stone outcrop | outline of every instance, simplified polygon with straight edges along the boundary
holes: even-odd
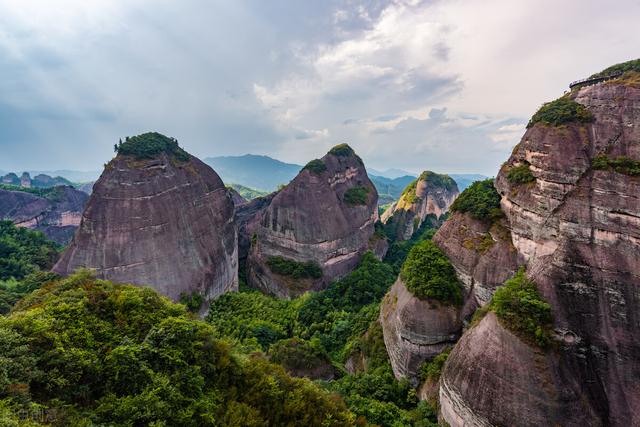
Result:
[[[447,175],[441,175],[426,170],[414,181],[406,187],[398,201],[393,203],[382,215],[381,220],[384,224],[388,234],[391,233],[396,240],[408,240],[420,227],[428,215],[433,215],[437,218],[445,214],[459,193],[456,182]]]
[[[298,295],[306,291],[323,289],[332,281],[345,275],[356,267],[364,253],[369,250],[377,219],[377,192],[367,175],[363,162],[348,145],[344,144],[335,147],[321,159],[312,161],[285,187],[276,193],[250,203],[240,214],[243,218],[239,220],[242,230],[241,247],[249,241],[247,265],[248,280],[251,285],[276,296],[287,297]],[[268,261],[273,257],[282,257],[297,263],[315,263],[323,271],[320,278],[295,278],[276,273],[269,268]]]
[[[459,337],[462,327],[462,323],[459,307],[446,305],[434,300],[422,300],[414,296],[406,287],[399,277],[383,300],[380,310],[380,321],[383,331],[385,345],[396,378],[408,378],[413,384],[417,386],[419,369],[424,361],[432,359],[447,347],[453,345]]]
[[[42,231],[50,239],[62,245],[68,244],[80,223],[81,215],[88,198],[86,194],[71,187],[65,186],[60,186],[35,194],[22,191],[12,191],[0,189],[0,218],[11,220],[18,226]]]
[[[466,332],[451,354],[443,372],[441,394],[441,416],[451,427],[474,425],[606,425],[619,426],[640,425],[640,248],[640,180],[633,168],[640,160],[640,88],[636,83],[640,74],[634,72],[606,82],[575,89],[566,96],[587,108],[593,119],[589,123],[569,122],[556,126],[539,122],[531,125],[497,176],[496,187],[502,196],[501,205],[514,247],[527,266],[527,273],[550,304],[554,316],[555,342],[546,353],[538,352],[504,329],[492,314]],[[456,266],[465,262],[450,251],[449,256]],[[509,173],[515,169],[526,172],[516,179]]]
[[[496,288],[514,275],[522,261],[512,243],[510,231],[506,226],[504,219],[483,221],[476,219],[468,213],[462,213],[454,212],[451,216],[439,229],[433,238],[434,243],[441,248],[450,260],[465,288],[465,305],[463,311],[463,317],[468,317],[476,308],[486,305],[491,298]]]
[[[93,188],[93,192],[82,215],[82,221],[71,244],[53,270],[66,276],[79,268],[94,269],[98,277],[119,282],[150,286],[174,300],[178,300],[182,294],[190,295],[197,293],[204,297],[205,303],[223,293],[238,290],[237,232],[234,220],[234,206],[230,196],[217,174],[200,160],[181,151],[181,156],[163,151],[144,158],[120,153],[109,163]],[[159,134],[146,134],[136,138],[155,138],[161,141],[171,140]]]

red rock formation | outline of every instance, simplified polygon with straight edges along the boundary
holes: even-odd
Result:
[[[263,201],[252,202],[256,205],[256,212],[243,220],[245,238],[252,241],[247,262],[248,279],[250,284],[272,294],[282,297],[294,296],[306,291],[323,289],[333,280],[345,275],[357,266],[362,256],[376,242],[371,242],[374,232],[374,225],[377,219],[377,191],[367,176],[363,161],[345,144],[334,148],[320,160],[315,160],[306,167],[283,189]],[[298,262],[314,262],[322,269],[322,278],[297,279],[274,273],[266,263],[273,256],[279,256]]]
[[[185,154],[185,161],[163,151],[147,159],[137,159],[130,155],[118,154],[107,166],[94,188],[73,241],[53,270],[66,276],[79,268],[95,269],[98,277],[120,282],[147,285],[177,301],[182,294],[200,293],[207,301],[225,292],[237,290],[237,233],[234,221],[234,207],[229,194],[217,174],[208,166],[196,158]]]
[[[447,212],[449,208],[459,193],[457,185],[454,180],[447,175],[440,175],[426,170],[404,190],[399,200],[395,202],[383,213],[381,220],[386,226],[387,231],[392,231],[396,240],[408,240],[420,227],[427,215],[434,215],[438,218]]]
[[[443,386],[440,393],[443,419],[452,426],[483,425],[604,425],[621,426],[640,425],[640,268],[640,178],[627,169],[606,166],[606,160],[594,169],[594,160],[603,154],[608,160],[625,156],[631,164],[640,160],[640,88],[637,84],[639,73],[631,73],[617,79],[573,90],[568,96],[582,105],[594,116],[591,123],[566,123],[559,126],[537,123],[529,128],[496,179],[496,186],[502,197],[501,203],[514,246],[527,265],[527,273],[553,308],[556,343],[545,354],[540,354],[504,330],[491,315],[465,333],[452,353],[443,373]],[[509,178],[509,172],[518,166],[529,171],[534,179],[523,183]],[[463,264],[454,253],[449,253],[453,263]]]

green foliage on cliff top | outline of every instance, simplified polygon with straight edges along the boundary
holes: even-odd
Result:
[[[266,264],[273,273],[279,274],[285,276],[290,276],[296,279],[304,279],[308,278],[317,279],[322,277],[322,271],[320,267],[317,263],[312,261],[300,262],[280,256],[272,256],[267,259]]]
[[[347,144],[346,143],[342,143],[337,145],[330,149],[329,153],[340,157],[346,157],[350,156],[355,155],[355,151]]]
[[[234,354],[227,343],[217,340],[213,326],[190,318],[182,305],[174,304],[150,289],[96,280],[87,271],[48,285],[23,300],[9,317],[0,320],[0,352],[3,362],[0,368],[0,416],[10,419],[21,409],[27,409],[35,403],[55,414],[57,425],[166,425],[199,426],[240,425],[252,426],[279,425],[354,426],[354,418],[340,399],[324,392],[308,380],[291,378],[281,367],[267,362],[263,356],[240,356]]]
[[[64,186],[59,186],[44,188],[23,187],[15,185],[5,184],[0,184],[0,189],[10,191],[17,191],[21,192],[28,193],[54,201],[61,201],[63,197],[64,193]]]
[[[462,286],[456,275],[453,267],[448,259],[440,249],[431,241],[427,240],[415,245],[411,250],[402,268],[400,276],[409,291],[418,298],[438,300],[446,304],[458,305],[462,303]]]
[[[178,146],[178,142],[175,138],[171,138],[156,132],[151,132],[132,137],[127,137],[125,141],[115,145],[118,154],[127,155],[132,156],[137,159],[148,159],[153,158],[159,154],[164,153],[172,156],[181,161],[188,161],[190,157],[188,153]]]
[[[613,65],[598,73],[591,75],[590,78],[603,77],[612,75],[618,73],[623,73],[631,71],[634,72],[640,72],[640,59],[636,59],[625,62]]]
[[[527,124],[527,129],[538,123],[542,123],[547,125],[556,126],[572,122],[587,123],[593,121],[593,115],[582,105],[569,98],[568,96],[564,96],[553,101],[544,104],[533,116]]]
[[[535,181],[535,178],[530,169],[530,165],[525,163],[517,166],[510,167],[507,172],[506,177],[509,182],[516,185],[529,183]]]
[[[455,181],[449,176],[445,174],[438,174],[434,172],[430,171],[423,171],[418,179],[426,182],[434,187],[444,188],[445,190],[450,191],[457,190],[457,185]]]
[[[59,254],[60,246],[55,243],[50,241],[39,231],[34,231],[21,227],[16,227],[11,221],[3,220],[0,223],[0,280],[6,280],[12,278],[20,280],[29,274],[41,270],[49,270],[55,262]]]
[[[327,170],[327,168],[325,164],[322,160],[318,159],[314,159],[307,163],[303,169],[304,170],[308,170],[313,173],[318,174],[318,175]]]
[[[597,155],[592,163],[592,167],[597,170],[613,170],[624,175],[635,176],[640,176],[640,161],[624,156],[620,156],[615,158],[610,158],[605,155]]]
[[[482,181],[476,181],[459,195],[450,207],[451,212],[469,213],[477,219],[487,221],[497,217],[501,216],[500,205],[500,196],[494,187],[492,178]]]
[[[504,285],[498,288],[493,296],[488,309],[493,311],[505,326],[528,341],[534,343],[543,348],[549,344],[552,323],[551,306],[543,300],[534,283],[528,279],[523,268],[518,271],[514,277],[506,281]]]
[[[362,186],[355,186],[350,188],[345,192],[344,197],[344,202],[351,206],[366,205],[368,201],[369,188]]]

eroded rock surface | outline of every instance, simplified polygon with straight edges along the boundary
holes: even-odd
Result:
[[[393,203],[382,215],[381,220],[386,226],[387,231],[392,233],[396,240],[408,240],[420,227],[428,215],[434,215],[438,218],[447,212],[449,208],[459,193],[457,185],[454,180],[447,175],[440,175],[426,170],[412,183],[405,189],[398,201]]]
[[[349,146],[343,145],[335,148],[321,159],[312,162],[306,167],[285,187],[276,193],[244,209],[243,230],[244,237],[240,241],[250,241],[247,269],[249,283],[265,292],[281,297],[290,297],[311,290],[320,290],[326,287],[330,282],[347,274],[357,266],[363,254],[373,247],[374,225],[378,218],[377,207],[377,192],[367,175],[363,162]],[[321,268],[323,277],[299,279],[274,273],[267,264],[269,258],[280,256],[296,262],[314,262]],[[255,214],[249,214],[255,208]]]
[[[569,96],[582,105],[593,115],[593,123],[569,123],[559,126],[537,123],[529,128],[496,178],[496,186],[502,197],[501,203],[514,247],[527,265],[527,273],[553,308],[556,346],[540,357],[535,357],[534,350],[516,342],[490,316],[464,334],[445,367],[441,394],[442,416],[451,426],[484,425],[608,425],[619,426],[640,425],[640,259],[640,178],[622,169],[591,167],[598,155],[613,159],[623,156],[632,161],[640,161],[640,87],[627,77],[574,90]],[[509,181],[509,170],[517,166],[529,169],[534,179],[526,184]],[[463,257],[451,252],[449,256],[454,265],[464,264]]]
[[[462,323],[459,307],[443,304],[434,300],[422,300],[414,296],[406,287],[399,277],[382,302],[380,312],[380,322],[382,326],[385,345],[396,378],[408,378],[413,384],[417,386],[419,369],[424,361],[432,359],[440,353],[448,346],[453,345],[458,338],[462,328]]]
[[[119,282],[150,286],[174,300],[178,300],[181,294],[199,293],[207,301],[225,292],[237,290],[237,233],[234,221],[234,206],[230,196],[217,174],[208,166],[193,156],[184,161],[164,152],[151,158],[141,160],[119,154],[107,165],[101,177],[96,183],[73,241],[54,268],[56,272],[66,275],[79,268],[93,268],[99,277]]]
[[[21,191],[10,191],[0,189],[0,218],[11,220],[18,226],[42,231],[48,238],[63,245],[68,244],[81,220],[81,214],[88,199],[86,194],[71,187],[61,186],[47,190],[42,196]]]

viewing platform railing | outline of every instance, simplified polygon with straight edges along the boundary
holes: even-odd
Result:
[[[577,86],[586,86],[599,83],[605,81],[620,77],[624,72],[617,72],[609,75],[597,77],[580,79],[570,83],[569,88],[572,89]]]

